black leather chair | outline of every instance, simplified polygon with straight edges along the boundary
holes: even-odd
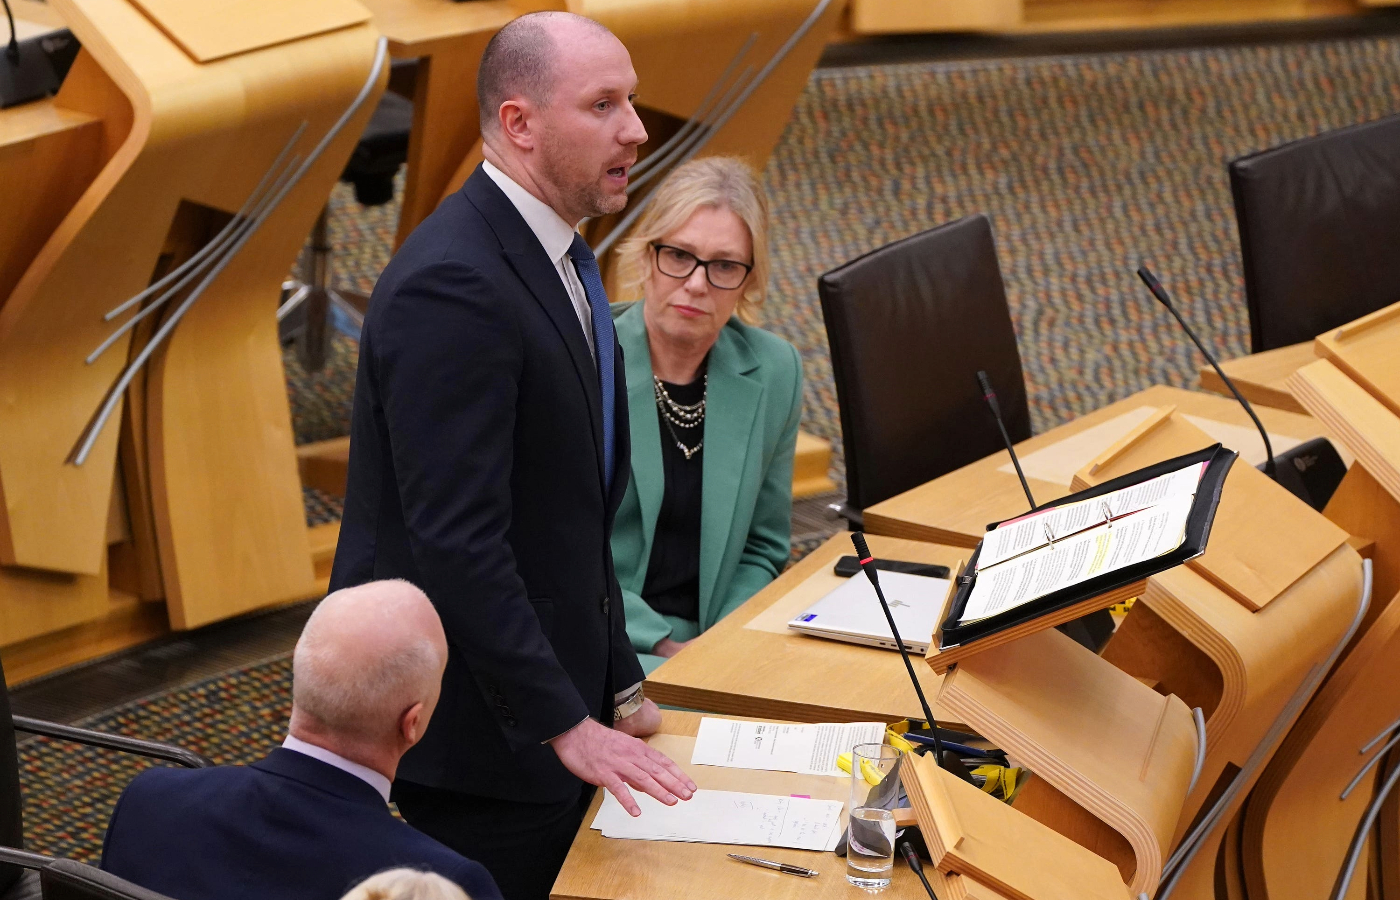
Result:
[[[0,889],[0,900],[41,897],[45,900],[170,900],[164,895],[151,891],[89,865],[72,860],[0,847],[0,862],[11,867],[37,873],[37,879],[28,879],[9,894]]]
[[[1240,237],[1253,353],[1301,342],[1400,300],[1400,114],[1359,125],[1338,129],[1236,159],[1228,165]]]
[[[278,310],[279,332],[282,341],[295,343],[299,360],[307,372],[318,372],[325,364],[330,320],[333,306],[355,328],[362,326],[367,299],[330,287],[330,267],[332,248],[328,240],[328,205],[320,212],[310,237],[310,249],[303,259],[302,281],[290,281],[283,284],[284,299]],[[366,207],[384,205],[393,199],[393,180],[400,166],[406,162],[413,117],[413,102],[398,94],[386,91],[378,104],[340,177],[341,182],[353,184],[357,202]]]
[[[19,774],[16,732],[22,732],[166,761],[192,768],[208,767],[214,763],[202,755],[171,745],[12,715],[3,669],[0,665],[0,852],[0,887],[0,900],[7,897],[7,893],[18,889],[24,868],[34,869],[42,867],[18,861],[9,851],[23,852],[22,795]],[[128,896],[119,894],[49,894],[44,896],[79,897]],[[159,897],[147,892],[142,896]]]
[[[976,380],[977,370],[986,370],[999,399],[1008,432],[1014,443],[1031,436],[1026,388],[990,223],[979,213],[879,248],[821,276],[818,285],[829,343],[842,425],[848,497],[841,513],[859,529],[863,509],[1003,449],[1004,443]]]

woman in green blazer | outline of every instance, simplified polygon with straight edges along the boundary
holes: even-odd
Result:
[[[628,635],[648,673],[773,580],[785,567],[790,551],[792,465],[802,400],[801,360],[792,344],[750,324],[763,299],[768,273],[766,200],[750,168],[737,159],[709,158],[682,165],[661,187],[620,254],[624,276],[641,302],[614,305],[615,330],[625,358],[631,439],[631,479],[613,525],[612,550],[625,601]]]

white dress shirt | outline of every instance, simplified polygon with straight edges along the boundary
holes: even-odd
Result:
[[[322,747],[306,742],[288,734],[282,745],[283,748],[311,757],[350,774],[364,781],[374,788],[383,798],[386,804],[390,801],[391,781],[382,774],[372,769],[344,758]]]
[[[525,189],[489,161],[484,161],[481,166],[485,172],[509,199],[536,237],[552,262],[572,302],[590,351],[596,361],[591,315],[591,306],[568,252],[576,234],[576,228],[565,221],[552,208]]]

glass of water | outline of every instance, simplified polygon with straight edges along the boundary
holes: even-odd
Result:
[[[871,743],[855,745],[852,755],[847,878],[852,885],[877,892],[890,884],[894,856],[895,826],[893,810],[899,795],[899,763],[901,750],[882,744]]]

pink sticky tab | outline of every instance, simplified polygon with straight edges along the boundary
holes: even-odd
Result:
[[[790,797],[794,798],[807,799],[811,799],[810,795],[798,794],[790,794]]]

